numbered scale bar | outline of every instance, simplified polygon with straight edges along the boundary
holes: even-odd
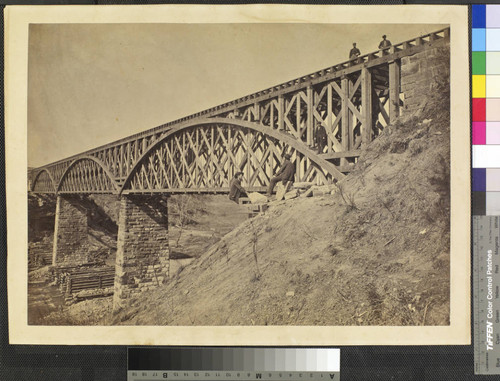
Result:
[[[340,380],[340,349],[323,348],[319,349],[311,348],[212,348],[208,347],[196,348],[186,348],[161,347],[157,348],[128,348],[128,381],[186,380],[211,380],[215,381],[224,380],[266,380],[306,380],[310,381],[323,380]]]
[[[500,257],[499,252],[500,230],[500,216],[473,216],[473,276],[474,340],[475,374],[500,374]]]
[[[286,381],[294,380],[315,381],[340,380],[340,372],[280,372],[276,371],[270,372],[245,372],[241,371],[221,372],[214,371],[208,372],[182,371],[159,371],[145,371],[141,372],[133,371],[128,371],[128,381],[147,381],[170,380],[194,381],[198,380],[203,381],[217,381],[222,380],[233,381],[237,380],[248,381],[268,381],[272,380],[277,381],[281,380]]]

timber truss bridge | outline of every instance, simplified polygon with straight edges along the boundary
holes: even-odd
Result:
[[[290,153],[296,168],[295,180],[312,182],[320,185],[340,180],[353,168],[362,149],[382,132],[384,128],[398,117],[404,101],[400,83],[401,58],[413,55],[427,49],[448,43],[450,30],[446,28],[359,57],[209,109],[30,171],[29,176],[29,190],[36,193],[77,194],[103,193],[116,194],[186,193],[191,192],[203,193],[228,192],[230,180],[238,170],[244,173],[243,185],[250,191],[264,191],[280,164],[285,153]]]

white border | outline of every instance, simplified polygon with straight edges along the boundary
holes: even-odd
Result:
[[[8,227],[8,274],[9,329],[10,343],[23,344],[207,345],[373,345],[470,344],[470,176],[468,26],[467,6],[316,6],[294,5],[197,6],[189,5],[153,6],[7,6],[5,10],[5,123],[6,182]],[[226,23],[230,22],[257,23],[265,22],[324,23],[442,23],[451,25],[451,134],[452,152],[451,177],[452,197],[451,245],[451,326],[442,327],[300,327],[290,326],[268,327],[201,327],[102,326],[80,327],[28,326],[27,321],[27,78],[28,23],[139,23],[143,22],[168,23]]]

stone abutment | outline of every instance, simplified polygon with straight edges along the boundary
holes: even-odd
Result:
[[[56,207],[53,250],[52,263],[53,265],[64,262],[85,262],[87,259],[87,254],[89,246],[88,231],[88,225],[90,212],[85,205],[86,200],[86,196],[79,196],[57,195]]]
[[[450,48],[448,45],[427,49],[413,55],[401,58],[401,91],[404,95],[404,107],[406,112],[413,112],[422,107],[429,97],[429,94],[438,90],[442,91],[442,86],[449,86],[450,66]]]

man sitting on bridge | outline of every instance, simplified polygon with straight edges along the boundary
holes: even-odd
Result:
[[[275,177],[270,180],[269,188],[268,186],[267,197],[271,197],[273,191],[276,184],[281,180],[283,184],[287,189],[287,183],[293,181],[295,174],[295,169],[294,165],[290,162],[291,156],[288,152],[284,157],[285,159]]]
[[[239,198],[242,196],[246,196],[246,191],[241,185],[241,181],[243,177],[243,172],[237,172],[234,176],[232,180],[230,182],[230,188],[229,199],[233,201],[238,204],[239,204]]]

